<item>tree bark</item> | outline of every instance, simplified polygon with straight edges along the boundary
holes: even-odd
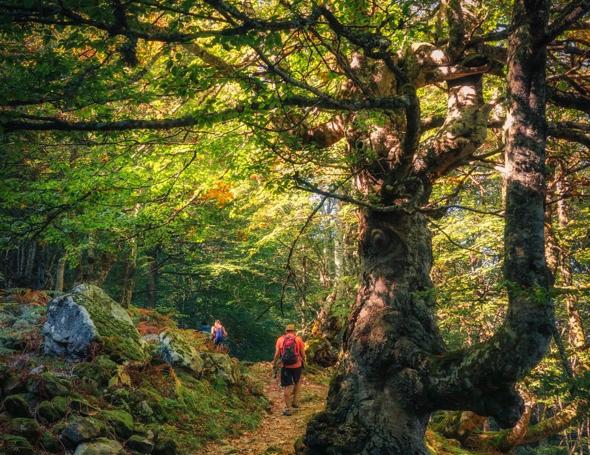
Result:
[[[566,295],[565,300],[568,319],[568,333],[569,343],[577,350],[584,348],[586,344],[586,337],[582,317],[578,309],[578,298],[574,295]],[[570,212],[567,198],[567,194],[571,189],[571,185],[565,172],[562,168],[556,183],[557,215],[558,225],[563,229],[567,228],[570,221]],[[559,278],[562,286],[569,287],[574,285],[571,263],[571,259],[568,248],[564,245],[558,245],[560,253],[558,263]]]
[[[425,401],[424,388],[418,372],[407,365],[408,347],[416,344],[434,353],[443,353],[442,342],[435,325],[432,314],[434,302],[429,274],[432,261],[430,237],[425,218],[422,214],[384,214],[367,211],[361,215],[361,233],[362,285],[349,320],[343,348],[344,359],[340,365],[338,374],[332,382],[326,411],[310,423],[305,441],[310,453],[357,454],[364,453],[427,454],[423,438],[430,411]]]
[[[58,261],[56,272],[55,284],[54,289],[57,291],[63,292],[64,288],[64,279],[66,264],[66,257],[64,253]]]
[[[158,284],[159,278],[157,262],[157,250],[155,250],[153,257],[149,260],[148,264],[147,285],[148,306],[155,309],[157,304],[158,294]]]
[[[126,262],[125,269],[122,292],[120,303],[124,308],[128,308],[130,305],[132,300],[135,283],[135,276],[137,260],[137,243],[136,239],[131,239],[129,255]]]
[[[402,209],[389,213],[366,209],[362,212],[360,226],[361,286],[347,326],[340,366],[330,388],[326,411],[310,420],[302,451],[311,454],[427,454],[423,439],[430,412],[440,409],[470,410],[482,416],[493,416],[504,429],[516,425],[523,411],[522,400],[515,390],[515,383],[540,361],[546,351],[553,332],[553,310],[548,291],[550,280],[545,262],[544,239],[545,66],[546,54],[541,38],[549,15],[547,0],[515,0],[508,58],[510,107],[508,113],[506,155],[506,212],[504,274],[508,284],[509,308],[504,324],[488,342],[456,352],[446,352],[434,320],[434,295],[429,275],[432,261],[430,234],[424,216],[415,211]],[[391,130],[370,132],[369,137],[376,161],[363,166],[357,174],[357,189],[367,195],[379,195],[381,204],[388,205],[408,194],[412,203],[423,204],[428,200],[432,182],[470,157],[484,139],[486,117],[481,88],[481,76],[470,75],[448,82],[449,101],[445,126],[425,145],[414,151],[402,146],[403,127],[410,127],[398,119]],[[464,18],[461,2],[448,2],[448,8],[458,9],[448,17]],[[451,33],[461,33],[468,27],[450,27]],[[361,136],[347,141],[354,144],[364,143]],[[413,172],[408,173],[408,162],[413,162]]]

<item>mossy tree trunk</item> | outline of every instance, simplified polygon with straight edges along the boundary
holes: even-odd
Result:
[[[432,262],[430,235],[425,215],[412,207],[426,205],[434,181],[458,165],[475,151],[485,136],[486,117],[480,75],[466,75],[447,82],[449,98],[446,122],[441,132],[421,146],[413,144],[414,113],[407,109],[405,118],[391,116],[390,128],[375,128],[367,134],[351,125],[343,129],[352,154],[362,147],[372,150],[359,156],[377,156],[374,162],[361,162],[356,170],[358,191],[387,208],[369,207],[362,209],[360,227],[361,287],[348,322],[339,370],[331,385],[326,410],[310,421],[305,439],[305,451],[310,454],[428,454],[423,441],[427,421],[434,410],[446,409],[469,410],[483,416],[493,416],[502,427],[509,428],[517,423],[524,409],[522,401],[514,388],[517,381],[541,360],[547,349],[553,330],[553,311],[548,291],[550,280],[545,262],[544,241],[545,64],[544,29],[548,16],[548,3],[543,0],[529,2],[515,0],[508,61],[510,105],[508,111],[506,155],[506,212],[504,274],[508,284],[509,310],[504,324],[488,342],[456,352],[447,352],[436,327],[434,315],[434,295],[429,275]],[[448,5],[450,43],[460,43],[467,30],[465,4],[451,1]],[[446,58],[451,60],[462,53],[448,52]]]

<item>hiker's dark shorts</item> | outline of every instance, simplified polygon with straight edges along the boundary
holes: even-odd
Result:
[[[281,370],[281,386],[284,387],[293,385],[298,383],[301,377],[302,372],[303,368],[302,367],[294,368],[287,368],[283,367]]]

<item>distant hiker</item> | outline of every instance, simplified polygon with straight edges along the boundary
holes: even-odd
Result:
[[[210,334],[211,332],[211,327],[206,321],[202,321],[199,330],[204,333]]]
[[[295,332],[295,324],[287,324],[285,331],[286,333],[277,339],[275,353],[273,361],[273,368],[276,373],[279,363],[281,367],[281,385],[284,389],[284,397],[286,408],[283,415],[292,415],[292,408],[298,408],[301,385],[301,377],[303,368],[306,360],[305,353],[305,346],[303,341]]]
[[[216,320],[211,330],[211,337],[216,347],[221,346],[224,342],[227,336],[227,332],[223,325],[221,324],[220,320]]]

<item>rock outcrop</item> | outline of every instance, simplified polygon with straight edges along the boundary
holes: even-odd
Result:
[[[164,331],[159,336],[159,342],[155,350],[163,360],[171,365],[186,368],[190,370],[198,375],[202,372],[204,363],[198,351],[183,337],[181,333],[177,333],[173,331]]]
[[[93,343],[97,343],[104,351],[117,360],[145,360],[146,356],[141,342],[141,338],[127,311],[114,301],[101,289],[96,286],[88,284],[79,284],[69,293],[55,298],[50,301],[47,308],[47,320],[43,328],[44,346],[44,354],[75,360],[81,360],[87,357],[93,348]]]

